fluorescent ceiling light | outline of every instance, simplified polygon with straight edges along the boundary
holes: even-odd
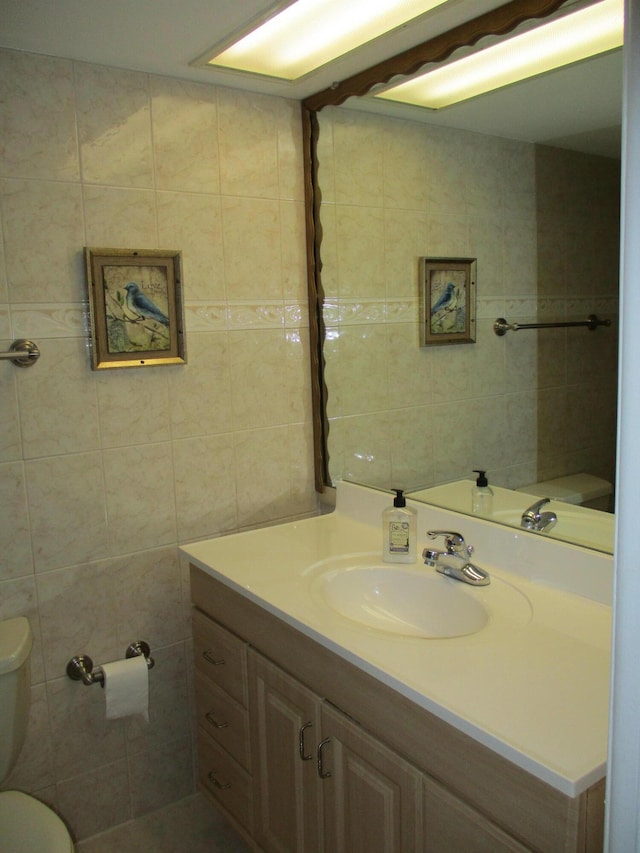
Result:
[[[623,3],[619,0],[604,0],[500,42],[492,46],[379,93],[375,97],[436,109],[442,108],[458,102],[622,46],[623,42]]]
[[[444,0],[357,0],[296,0],[291,4],[227,47],[221,46],[217,52],[210,51],[203,59],[205,64],[291,80],[297,79],[336,58],[442,4]]]

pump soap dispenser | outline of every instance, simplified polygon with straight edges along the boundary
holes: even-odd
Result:
[[[393,489],[396,494],[393,505],[386,508],[382,515],[383,537],[383,558],[385,562],[408,563],[416,562],[417,555],[417,512],[414,508],[406,506],[406,500],[401,489]]]
[[[491,517],[493,512],[493,490],[488,486],[488,482],[485,470],[474,469],[474,473],[478,474],[476,484],[472,489],[472,510],[473,514],[486,517]]]

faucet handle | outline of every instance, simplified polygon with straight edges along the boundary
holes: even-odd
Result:
[[[427,531],[427,535],[430,539],[434,539],[440,536],[444,537],[447,550],[447,553],[452,554],[458,553],[461,549],[466,549],[469,554],[472,552],[472,546],[466,547],[464,539],[462,535],[456,532],[444,531]]]

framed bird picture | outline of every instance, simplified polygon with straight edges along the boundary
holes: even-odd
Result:
[[[186,353],[182,291],[181,253],[173,250],[135,250],[85,247],[85,255],[90,315],[92,370],[121,367],[140,367],[186,363]]]
[[[464,343],[474,343],[476,339],[476,259],[466,258],[433,258],[425,257],[420,259],[420,342],[422,346]]]

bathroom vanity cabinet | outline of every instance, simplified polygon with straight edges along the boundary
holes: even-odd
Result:
[[[604,779],[576,798],[570,798],[455,728],[196,566],[191,566],[198,729],[200,785],[234,821],[256,848],[271,851],[383,851],[442,853],[466,850],[482,853],[527,850],[572,853],[601,851],[603,839]]]

